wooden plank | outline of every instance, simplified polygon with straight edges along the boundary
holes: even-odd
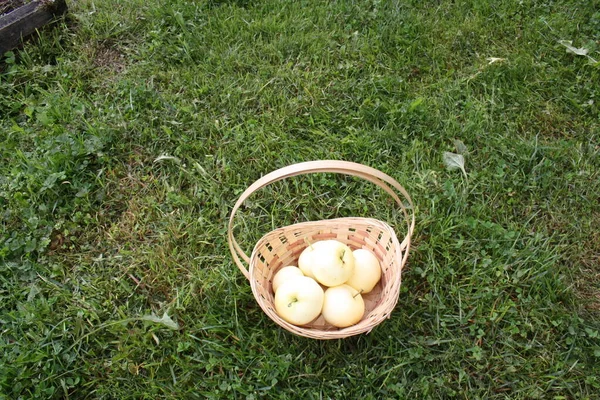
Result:
[[[35,0],[22,6],[11,12],[0,17],[0,56],[19,45],[23,39],[33,33],[38,29],[50,22],[57,16],[63,14],[67,11],[66,0]]]

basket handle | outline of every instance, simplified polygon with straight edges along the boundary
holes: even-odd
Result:
[[[242,260],[249,264],[251,260],[240,247],[235,238],[233,231],[235,215],[239,208],[249,196],[258,190],[270,184],[289,177],[313,173],[336,173],[359,177],[371,182],[380,187],[392,197],[401,209],[407,219],[408,233],[401,245],[402,249],[408,249],[415,224],[415,217],[412,199],[408,193],[398,182],[388,175],[374,168],[348,161],[330,160],[320,160],[299,163],[290,165],[271,172],[256,181],[244,191],[232,209],[228,224],[228,243],[234,261],[245,277],[249,280],[249,273]],[[394,189],[402,195],[408,202],[411,213],[410,217],[402,201]]]

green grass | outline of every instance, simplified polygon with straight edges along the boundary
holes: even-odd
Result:
[[[589,48],[589,57],[600,60],[600,3],[596,1],[357,2],[88,0],[70,3],[69,19],[43,31],[19,51],[5,55],[0,87],[0,398],[136,398],[333,398],[596,399],[600,389],[600,66],[586,57],[566,52],[558,40],[572,40],[575,47]],[[371,165],[395,177],[410,191],[416,204],[417,226],[398,304],[390,318],[367,335],[324,342],[297,337],[277,327],[260,311],[248,284],[231,260],[226,239],[226,221],[239,194],[262,174],[295,162],[328,158],[349,160]],[[261,235],[276,227],[298,221],[356,215],[397,222],[399,216],[384,193],[364,182],[332,175],[317,175],[284,181],[260,191],[242,211],[235,232],[248,253]],[[455,139],[466,144],[466,175],[445,169],[442,153],[454,150]],[[178,330],[143,318],[154,313],[161,318],[166,313],[180,326]]]

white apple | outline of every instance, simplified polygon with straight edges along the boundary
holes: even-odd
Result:
[[[272,287],[274,292],[276,292],[278,288],[283,282],[294,279],[295,277],[304,276],[303,272],[299,268],[295,266],[287,266],[280,269],[274,276],[272,282]]]
[[[334,326],[342,328],[353,325],[360,321],[364,314],[365,310],[365,304],[360,292],[348,285],[342,285],[328,288],[324,294],[324,301],[322,310],[322,314],[326,322]]]
[[[298,266],[305,276],[309,277],[314,279],[315,278],[312,272],[312,259],[315,247],[313,243],[306,248],[302,252],[299,257],[298,262]]]
[[[289,323],[297,325],[305,325],[318,317],[322,309],[324,298],[324,294],[323,290],[315,280],[304,276],[300,276],[283,282],[275,294],[275,309],[279,316]]]
[[[313,244],[313,248],[311,256],[312,267],[311,271],[317,281],[322,284],[329,287],[341,285],[347,281],[351,276],[354,270],[355,261],[351,249],[346,245],[336,240],[325,240]]]
[[[350,286],[364,294],[371,292],[375,286],[379,281],[381,277],[381,267],[378,259],[373,253],[365,249],[359,249],[352,251],[355,259],[355,267],[352,275],[346,284]]]

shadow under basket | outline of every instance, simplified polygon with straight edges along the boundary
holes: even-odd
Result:
[[[228,241],[234,261],[249,281],[255,298],[262,309],[275,323],[294,334],[315,339],[338,339],[369,332],[376,326],[389,317],[398,300],[401,282],[402,269],[406,263],[415,222],[412,201],[405,189],[391,177],[375,169],[360,164],[344,161],[325,160],[295,164],[272,172],[257,181],[244,192],[232,210],[228,228]],[[396,202],[402,211],[407,227],[407,234],[400,243],[393,228],[385,222],[370,218],[351,217],[305,222],[278,228],[265,235],[257,242],[250,257],[243,252],[235,239],[233,232],[235,214],[241,204],[255,191],[273,182],[292,176],[320,172],[330,172],[361,177],[384,189]],[[334,239],[346,244],[353,250],[366,249],[372,252],[379,260],[382,270],[381,280],[370,293],[363,295],[365,310],[363,317],[357,324],[344,328],[338,328],[329,324],[320,316],[306,325],[298,326],[286,322],[275,311],[272,278],[278,270],[289,265],[296,265],[301,252],[311,243],[328,239]],[[243,260],[250,266],[247,270],[244,265]]]

